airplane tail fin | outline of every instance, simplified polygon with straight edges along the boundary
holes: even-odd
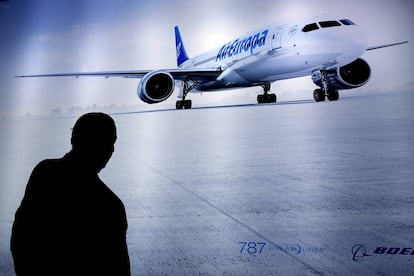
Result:
[[[189,58],[185,50],[184,46],[180,33],[178,26],[175,26],[175,33],[176,47],[177,65],[179,67],[186,61],[189,59]]]

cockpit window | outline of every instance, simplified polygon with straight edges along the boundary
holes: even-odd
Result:
[[[356,25],[354,22],[349,19],[340,19],[342,20],[338,20],[345,25]]]
[[[319,22],[319,25],[323,28],[327,28],[332,27],[341,26],[341,24],[339,22],[335,21],[321,21],[323,22]]]
[[[312,23],[307,25],[302,29],[302,32],[308,32],[313,31],[319,29],[318,25],[316,23]]]
[[[342,26],[342,24],[346,26],[352,25],[356,25],[354,22],[349,19],[342,19],[338,21],[334,20],[326,21],[321,21],[317,23],[312,23],[308,24],[303,27],[302,32],[309,32],[317,30],[321,28],[328,28],[333,27]]]

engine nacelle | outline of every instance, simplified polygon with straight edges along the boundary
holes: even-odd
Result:
[[[343,89],[350,89],[359,87],[367,83],[370,77],[371,70],[368,64],[365,60],[359,58],[351,63],[336,69],[332,70],[326,70],[328,87],[331,88],[340,90]],[[322,88],[324,87],[322,81],[322,75],[320,71],[316,71],[312,73],[312,79],[314,83],[318,86]]]
[[[140,82],[138,86],[137,93],[139,98],[143,101],[150,104],[157,103],[164,101],[170,97],[173,92],[175,88],[175,81],[171,74],[167,72],[161,71],[153,71],[144,76]]]

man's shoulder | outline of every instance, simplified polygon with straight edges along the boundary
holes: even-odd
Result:
[[[33,176],[45,175],[57,173],[58,174],[68,166],[64,163],[66,163],[63,156],[63,158],[49,159],[45,159],[38,163],[33,170],[32,175]]]
[[[59,167],[63,165],[64,163],[64,158],[57,158],[53,159],[45,159],[40,162],[36,165],[35,170],[39,170],[48,169],[52,167]]]

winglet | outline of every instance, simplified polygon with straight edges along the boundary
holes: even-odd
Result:
[[[189,59],[184,47],[184,46],[180,33],[178,26],[175,26],[175,33],[176,47],[177,65],[179,67],[186,61]]]

